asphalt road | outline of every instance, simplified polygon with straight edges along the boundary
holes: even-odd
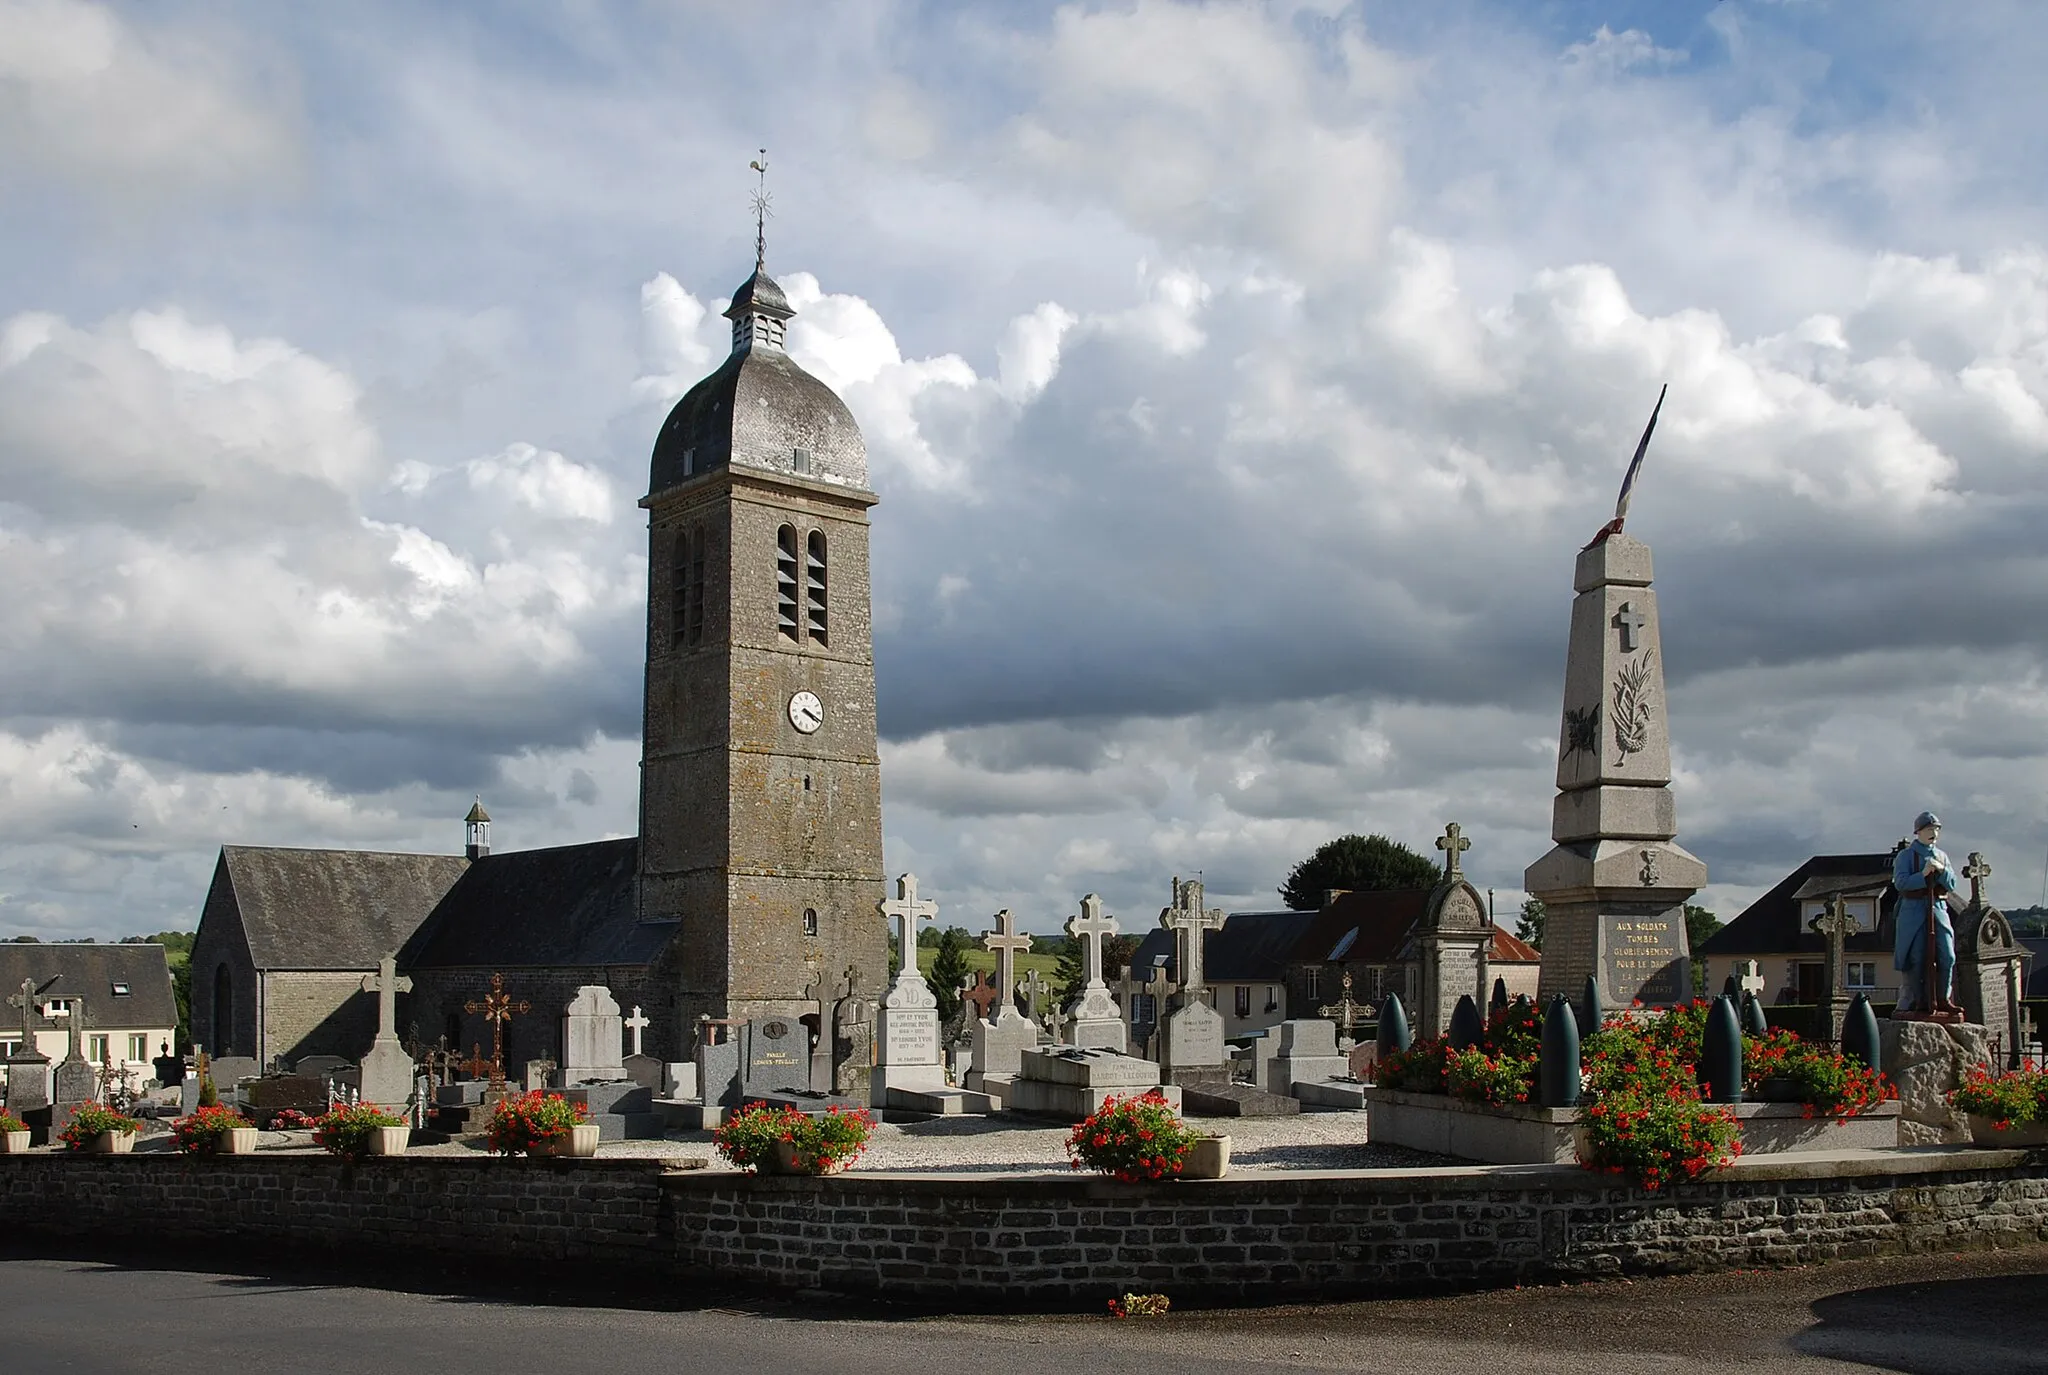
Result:
[[[291,1278],[9,1253],[0,1256],[0,1365],[11,1374],[79,1371],[165,1375],[296,1369],[339,1375],[673,1372],[754,1375],[785,1371],[888,1371],[892,1375],[1197,1375],[1271,1367],[1469,1375],[1636,1375],[1636,1371],[1903,1372],[1907,1375],[2015,1375],[2048,1371],[2048,1247],[1998,1253],[1865,1262],[1807,1269],[1606,1283],[1316,1307],[1180,1313],[1120,1321],[1096,1314],[945,1317],[894,1312],[885,1306],[784,1302],[711,1307],[682,1293],[623,1306],[595,1295],[572,1301],[434,1293],[432,1279],[402,1289],[304,1276]]]

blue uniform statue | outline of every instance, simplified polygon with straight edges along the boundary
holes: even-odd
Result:
[[[1925,1011],[1929,904],[1934,912],[1934,952],[1936,976],[1933,1012],[1961,1012],[1951,997],[1955,952],[1954,929],[1948,912],[1956,889],[1955,872],[1944,852],[1936,845],[1941,827],[1937,816],[1925,811],[1915,821],[1915,839],[1898,852],[1894,860],[1893,884],[1900,897],[1896,918],[1894,967],[1903,973],[1898,1009]]]

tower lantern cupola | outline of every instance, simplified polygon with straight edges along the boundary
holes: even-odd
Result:
[[[465,818],[466,830],[465,856],[474,861],[490,854],[490,817],[481,804],[479,795]]]

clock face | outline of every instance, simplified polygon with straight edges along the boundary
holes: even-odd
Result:
[[[788,707],[788,717],[795,729],[804,734],[814,733],[822,726],[824,718],[823,704],[817,694],[804,689],[791,696]]]

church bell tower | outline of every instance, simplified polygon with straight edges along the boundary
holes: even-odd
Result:
[[[642,921],[679,921],[672,957],[680,1055],[688,1052],[697,1017],[800,1021],[851,979],[871,997],[884,987],[883,867],[868,555],[868,478],[864,442],[843,401],[789,358],[782,345],[791,305],[758,263],[730,300],[731,354],[677,403],[655,441],[649,490],[649,580],[638,887]]]

